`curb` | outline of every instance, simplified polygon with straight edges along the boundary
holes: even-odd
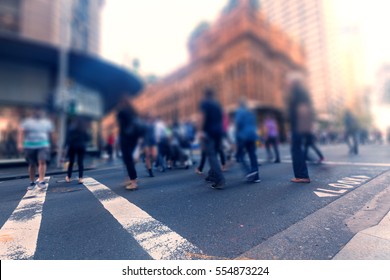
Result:
[[[5,177],[0,177],[0,181],[7,181],[20,179],[24,179],[29,178],[29,175],[27,174],[24,175],[13,175]],[[65,174],[68,172],[64,170],[60,170],[62,171],[58,171],[46,172],[46,176],[51,176]],[[84,171],[88,171],[95,170],[98,168],[96,167],[88,167],[90,168],[85,168]],[[73,172],[77,172],[79,170],[73,170]],[[27,173],[27,169],[26,172]]]
[[[381,220],[379,224],[361,231],[356,234],[340,251],[333,259],[336,260],[390,260],[390,210],[385,217]]]
[[[357,233],[378,224],[390,210],[390,206],[387,202],[382,200],[386,197],[379,197],[382,193],[390,191],[390,171],[386,171],[355,190],[345,195],[313,213],[282,231],[276,234],[245,252],[239,256],[243,258],[267,260],[331,260],[346,246]],[[368,219],[371,224],[362,226],[357,230],[356,225],[351,228],[348,221],[354,218],[362,209],[366,205],[372,203],[373,199],[378,207],[365,209],[367,216],[363,217]],[[377,256],[372,256],[372,259],[381,259]],[[364,248],[363,244],[359,244],[360,248]]]

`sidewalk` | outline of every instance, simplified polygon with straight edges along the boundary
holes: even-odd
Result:
[[[19,164],[18,166],[10,167],[2,167],[0,170],[0,181],[6,181],[11,180],[28,178],[27,164]],[[94,158],[90,157],[84,161],[84,171],[93,170],[102,167],[108,166],[113,164],[106,161],[108,160],[98,158]],[[47,167],[46,175],[51,176],[55,175],[66,174],[66,171],[64,167],[58,168],[54,165],[56,164],[54,163]],[[72,173],[76,174],[78,170],[76,163]]]
[[[338,260],[390,260],[390,210],[385,217],[381,221],[378,225],[369,228],[361,231],[354,236],[349,243],[348,242],[345,246],[333,259]]]

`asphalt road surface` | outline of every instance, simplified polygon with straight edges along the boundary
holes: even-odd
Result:
[[[177,169],[162,173],[155,171],[155,178],[148,178],[143,164],[138,164],[140,184],[138,191],[127,191],[121,185],[125,179],[122,164],[87,172],[84,185],[78,185],[76,180],[67,185],[61,175],[48,178],[49,186],[47,190],[26,191],[27,179],[0,182],[0,259],[27,259],[82,260],[109,259],[120,260],[135,259],[139,260],[158,259],[233,259],[237,258],[270,259],[331,259],[354,236],[356,230],[382,218],[380,214],[365,214],[370,216],[353,223],[355,217],[374,199],[382,204],[380,197],[390,183],[386,174],[390,167],[390,151],[388,146],[363,146],[359,156],[348,156],[346,146],[321,146],[326,158],[324,164],[309,164],[311,184],[295,184],[288,181],[293,177],[291,162],[287,147],[282,148],[282,164],[263,163],[260,167],[261,182],[254,184],[245,183],[240,165],[235,164],[225,173],[227,184],[223,190],[215,190],[191,169]],[[264,150],[259,150],[259,158],[264,158]]]

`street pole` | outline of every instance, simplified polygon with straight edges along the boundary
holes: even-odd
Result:
[[[56,106],[59,111],[59,126],[57,144],[57,168],[61,167],[61,159],[63,152],[63,148],[65,140],[66,123],[68,98],[67,88],[66,84],[68,68],[68,56],[70,25],[70,17],[71,13],[72,1],[66,0],[60,0],[60,45],[59,52],[58,71],[57,82],[56,95],[57,99]]]

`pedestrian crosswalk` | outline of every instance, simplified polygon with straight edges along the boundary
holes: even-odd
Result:
[[[195,174],[189,174],[182,172],[172,173],[167,176],[162,175],[158,180],[145,178],[142,182],[140,191],[128,192],[120,184],[122,177],[120,172],[107,174],[103,173],[99,170],[84,180],[84,184],[71,183],[67,184],[56,177],[48,178],[48,188],[43,190],[36,188],[32,191],[26,191],[26,180],[7,182],[1,186],[3,200],[0,206],[0,260],[67,259],[140,259],[171,260],[208,259],[211,254],[213,259],[234,258],[245,248],[249,248],[254,244],[259,244],[274,233],[264,226],[284,221],[283,227],[288,227],[295,216],[306,210],[306,199],[312,199],[311,210],[324,207],[323,200],[313,198],[313,191],[323,191],[331,179],[322,179],[307,186],[298,188],[287,181],[281,184],[279,179],[273,184],[244,184],[234,173],[230,174],[229,186],[222,192],[215,192]],[[357,188],[352,188],[345,191],[332,190],[327,192],[332,195],[326,200],[327,204]],[[367,171],[367,176],[354,176],[363,179],[376,177]],[[343,182],[354,177],[342,175]],[[258,203],[266,197],[270,198],[268,203]],[[285,203],[289,198],[295,203]],[[265,177],[266,183],[271,179]]]
[[[84,182],[85,188],[90,191],[97,200],[104,208],[123,228],[128,233],[128,237],[136,241],[140,246],[152,259],[159,260],[182,260],[191,259],[193,255],[200,255],[204,253],[197,247],[164,224],[157,220],[122,196],[118,195],[108,187],[92,178],[86,178]],[[16,208],[6,222],[0,229],[0,259],[5,260],[33,260],[37,247],[38,237],[40,233],[43,207],[46,199],[47,189],[34,188],[36,189],[27,191]],[[50,185],[50,178],[46,178]]]
[[[33,259],[36,247],[42,216],[42,209],[46,198],[47,188],[43,189],[36,187],[35,189],[27,191],[23,198],[10,217],[0,230],[0,260],[10,260],[14,259],[21,260],[28,260]],[[46,177],[44,181],[49,181],[50,177]]]
[[[115,194],[111,189],[92,178],[85,179],[84,184],[95,196],[102,204],[105,208],[141,246],[153,259],[162,260],[168,260],[189,259],[191,254],[202,254],[202,251],[168,227],[156,220],[144,211],[124,198]]]

